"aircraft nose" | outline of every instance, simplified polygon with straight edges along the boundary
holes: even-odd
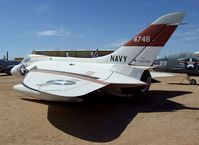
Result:
[[[19,70],[18,68],[21,66],[17,65],[15,66],[11,69],[11,74],[15,76],[19,75],[18,69]]]

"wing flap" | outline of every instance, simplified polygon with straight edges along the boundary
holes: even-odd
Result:
[[[28,87],[30,89],[46,93],[53,95],[69,97],[76,97],[84,95],[94,91],[108,85],[108,83],[104,83],[96,79],[85,77],[79,77],[75,75],[72,75],[54,74],[43,72],[36,71],[36,72],[33,71],[28,73],[23,82],[24,86]]]
[[[113,84],[128,85],[146,85],[146,83],[139,80],[133,78],[126,75],[121,74],[113,72],[113,73],[109,78],[105,80],[106,83]]]

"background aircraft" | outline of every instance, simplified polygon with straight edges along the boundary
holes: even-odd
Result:
[[[120,96],[130,96],[134,94],[145,93],[148,91],[151,83],[151,76],[156,77],[160,75],[157,73],[153,74],[150,70],[154,60],[184,17],[186,13],[181,12],[171,13],[160,17],[152,23],[144,30],[131,39],[117,50],[110,54],[101,57],[87,58],[74,58],[68,57],[64,58],[50,57],[41,58],[41,61],[32,62],[28,65],[23,63],[11,69],[13,74],[19,74],[22,66],[26,66],[21,70],[25,70],[25,77],[22,83],[14,86],[15,89],[21,92],[43,100],[58,101],[69,101],[75,98],[79,98],[84,95],[97,90],[101,90]]]
[[[195,54],[189,53],[182,53],[180,54],[172,55],[162,58],[156,59],[154,62],[154,66],[156,66],[157,67],[153,69],[156,71],[166,72],[181,73],[187,74],[187,80],[191,82],[190,83],[191,85],[195,85],[197,83],[195,79],[190,79],[191,76],[199,76],[199,60]]]
[[[0,72],[3,73],[8,73],[6,74],[11,75],[11,72],[10,72],[13,67],[20,63],[20,61],[10,60],[6,60],[0,59]]]
[[[189,57],[187,58],[181,58],[177,59],[177,61],[179,65],[179,67],[181,67],[191,71],[194,70],[198,70],[198,68],[199,60],[197,58]]]

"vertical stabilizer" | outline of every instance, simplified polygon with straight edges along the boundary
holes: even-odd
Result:
[[[152,65],[152,64],[154,60],[161,50],[173,33],[177,27],[181,22],[186,14],[183,12],[174,12],[176,13],[172,13],[165,15],[161,16],[152,23],[149,26],[126,43],[117,50],[111,54],[104,57],[102,60],[104,62],[114,63],[125,64],[135,65],[148,66]]]

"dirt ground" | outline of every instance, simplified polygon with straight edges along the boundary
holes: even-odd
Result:
[[[94,93],[86,96],[85,101],[80,103],[60,103],[41,101],[36,100],[12,90],[13,85],[19,83],[21,79],[11,76],[7,76],[1,73],[0,78],[0,145],[11,145],[15,144],[20,145],[71,145],[98,144],[141,145],[199,145],[199,85],[192,86],[186,81],[182,81],[183,75],[164,79],[160,79],[162,83],[154,83],[151,87],[150,92],[144,96],[142,96],[131,98],[121,98],[101,93]]]

